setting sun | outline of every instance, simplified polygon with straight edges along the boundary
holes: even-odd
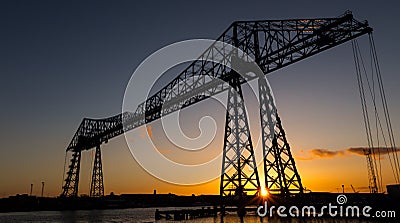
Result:
[[[269,193],[267,189],[263,187],[261,189],[261,196],[265,197],[269,195]]]

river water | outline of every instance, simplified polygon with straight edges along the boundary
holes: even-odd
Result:
[[[124,209],[102,210],[90,210],[68,211],[52,211],[30,212],[22,212],[0,213],[0,223],[17,223],[21,222],[48,223],[52,222],[59,223],[129,223],[134,223],[155,222],[159,223],[174,222],[163,220],[155,221],[154,218],[155,208],[139,208],[135,209]],[[234,214],[225,216],[222,220],[220,216],[213,218],[206,218],[183,221],[175,221],[181,223],[187,222],[194,223],[275,223],[303,223],[307,222],[318,223],[348,223],[369,222],[365,219],[324,219],[318,218],[296,219],[291,218],[283,219],[266,219],[268,218],[261,219],[254,215],[249,215],[244,218],[243,221]],[[179,208],[166,208],[169,209],[181,209]],[[368,221],[371,222],[380,222],[378,221]],[[159,210],[167,210],[163,208]]]

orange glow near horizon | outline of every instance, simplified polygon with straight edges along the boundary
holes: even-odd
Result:
[[[264,187],[261,187],[261,196],[263,197],[267,197],[269,194],[268,190]]]

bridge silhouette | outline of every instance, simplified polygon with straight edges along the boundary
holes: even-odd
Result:
[[[223,54],[212,45],[197,60],[193,62],[174,79],[149,98],[140,104],[135,112],[127,112],[103,119],[94,119],[84,118],[66,150],[72,156],[67,172],[61,197],[73,197],[78,196],[78,191],[81,157],[81,151],[95,149],[95,154],[90,192],[90,197],[99,197],[104,196],[104,187],[100,144],[106,143],[111,139],[124,133],[159,119],[184,107],[192,105],[222,92],[228,91],[220,189],[220,197],[227,198],[233,195],[241,199],[247,195],[258,196],[261,190],[259,173],[257,168],[241,85],[257,78],[259,94],[263,163],[265,185],[270,193],[285,196],[304,192],[304,188],[299,174],[280,118],[274,103],[270,89],[265,79],[265,75],[349,41],[366,34],[373,33],[367,22],[361,22],[353,18],[351,11],[334,18],[276,20],[254,21],[238,21],[231,24],[228,29],[216,40],[231,45],[244,52],[245,56],[231,50],[229,54]],[[236,70],[222,64],[207,60],[210,56],[233,62],[235,60],[257,66],[261,69],[262,76],[254,75],[240,75]]]

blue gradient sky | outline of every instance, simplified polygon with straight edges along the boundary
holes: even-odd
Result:
[[[0,197],[18,193],[27,193],[32,182],[38,192],[40,181],[46,181],[46,195],[59,195],[61,188],[65,150],[83,117],[103,118],[120,113],[125,88],[133,71],[143,59],[160,48],[177,41],[195,38],[216,38],[235,20],[335,17],[351,9],[357,19],[367,19],[373,28],[392,117],[395,136],[400,132],[400,103],[398,99],[400,79],[398,70],[400,46],[397,38],[400,34],[397,24],[400,19],[398,1],[192,1],[148,1],[141,3],[134,1],[41,1],[1,1],[0,6],[0,99],[1,103],[0,128],[1,137],[0,150]],[[283,123],[295,155],[302,156],[301,151],[315,148],[340,149],[366,145],[350,44],[345,44],[269,76]],[[199,193],[218,193],[215,182],[199,187],[184,188],[160,182],[147,174],[133,160],[123,140],[119,138],[106,145],[103,150],[106,192],[114,191],[118,193],[150,193],[156,188],[163,192],[172,192],[184,194]],[[333,159],[297,160],[299,170],[307,186],[319,190],[333,191],[344,182],[348,185],[353,181],[361,187],[367,185],[365,162],[364,157],[334,157]],[[83,158],[83,168],[89,170],[90,158]],[[82,180],[82,192],[87,192],[89,183]],[[342,179],[325,177],[341,175],[347,170]],[[89,179],[87,171],[82,174],[82,179]],[[144,179],[142,185],[134,180],[139,178]]]

